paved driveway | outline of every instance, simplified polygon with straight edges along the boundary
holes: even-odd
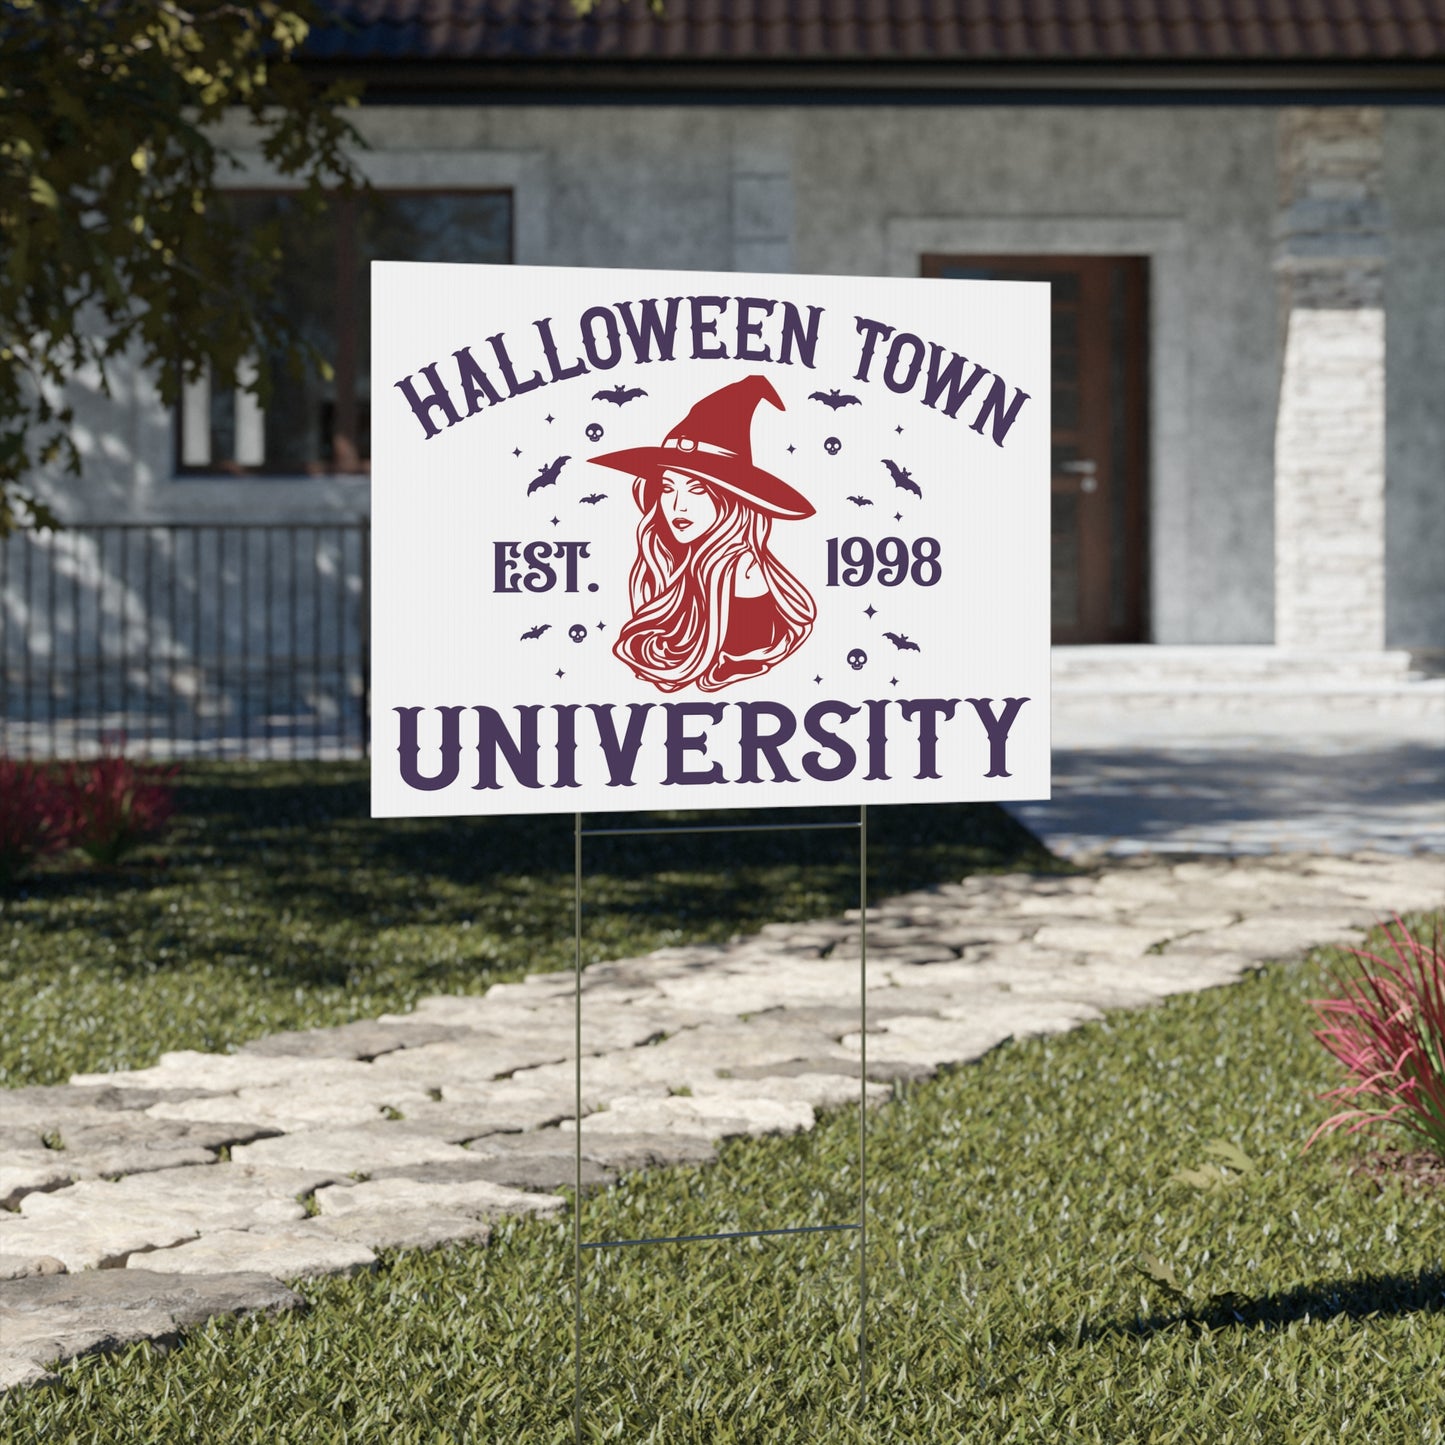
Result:
[[[1260,854],[1264,853],[1445,852],[1445,737],[1434,721],[1383,722],[1372,718],[1206,718],[1168,714],[1154,717],[1058,718],[1055,727],[1055,788],[1052,802],[1013,804],[1010,810],[1056,851],[1071,857],[1120,856],[1142,853]]]

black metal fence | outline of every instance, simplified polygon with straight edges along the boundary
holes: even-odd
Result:
[[[15,757],[84,757],[106,749],[142,757],[311,758],[364,756],[368,743],[369,527],[365,524],[79,524],[51,534],[16,533],[0,544],[0,754]]]

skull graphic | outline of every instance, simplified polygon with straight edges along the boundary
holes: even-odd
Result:
[[[594,421],[588,424],[585,429],[585,434],[589,441],[594,443],[600,441],[604,434],[604,429],[600,424]]]
[[[580,643],[587,637],[587,628],[583,625],[579,623],[571,626],[568,635],[574,643]]]
[[[833,436],[826,438],[823,445],[825,450],[830,456],[837,455],[841,449],[842,444],[839,438]]]
[[[854,648],[847,655],[847,662],[854,671],[862,669],[867,662],[867,655],[862,649]]]

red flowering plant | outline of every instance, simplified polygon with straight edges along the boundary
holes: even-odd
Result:
[[[68,799],[71,818],[71,842],[100,866],[113,866],[135,847],[162,834],[175,809],[171,780],[178,769],[139,765],[124,757],[107,755],[86,764],[69,764],[64,776],[64,790]]]
[[[1310,1001],[1323,1026],[1314,1035],[1344,1066],[1350,1076],[1349,1081],[1318,1097],[1352,1104],[1317,1127],[1305,1148],[1325,1133],[1345,1126],[1350,1133],[1390,1122],[1403,1128],[1432,1151],[1445,1158],[1445,958],[1438,929],[1431,945],[1416,939],[1398,917],[1393,930],[1386,928],[1394,960],[1358,950],[1350,951],[1364,971],[1351,977],[1335,976],[1343,997]]]
[[[49,768],[39,764],[0,758],[0,886],[8,885],[40,857],[63,850],[71,839],[71,822],[68,793]]]

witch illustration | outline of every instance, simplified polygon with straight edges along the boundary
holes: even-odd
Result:
[[[803,584],[773,556],[768,542],[774,520],[803,520],[816,509],[789,484],[753,465],[750,428],[757,405],[765,400],[781,411],[784,405],[767,378],[754,374],[700,400],[660,446],[632,448],[588,459],[633,476],[633,497],[642,515],[637,531],[637,553],[629,575],[631,614],[612,650],[638,677],[669,693],[694,685],[706,693],[767,672],[797,650],[810,634],[816,617],[815,602]]]

